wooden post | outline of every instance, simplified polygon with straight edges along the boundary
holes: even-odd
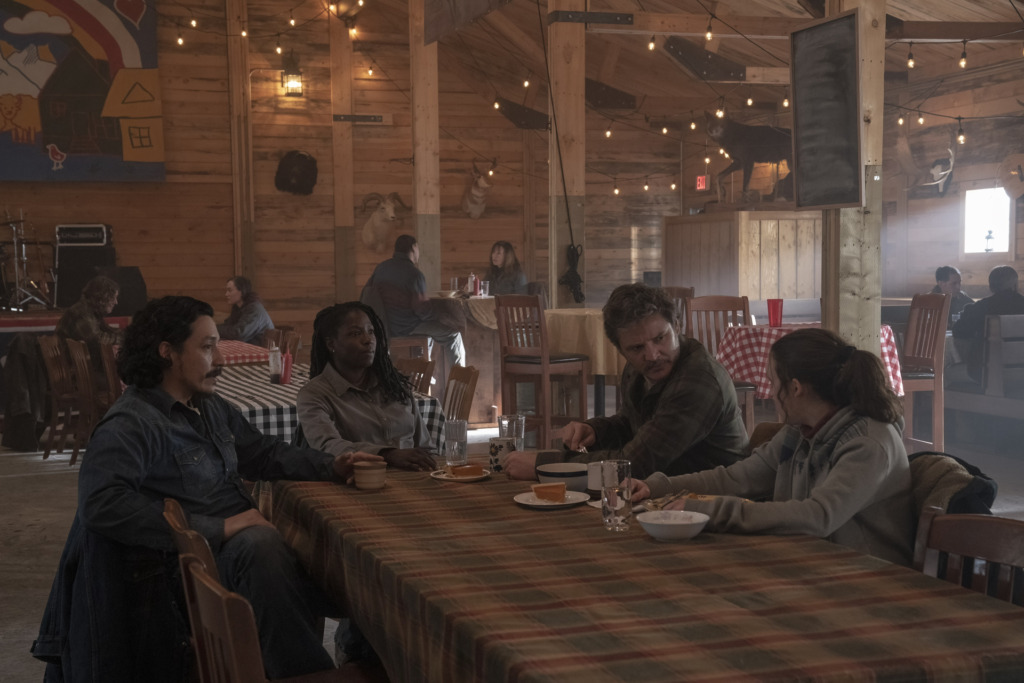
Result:
[[[571,242],[583,247],[585,240],[584,210],[586,193],[585,180],[586,125],[585,88],[585,28],[583,23],[557,22],[548,25],[548,47],[550,66],[550,80],[549,97],[551,101],[552,131],[549,137],[549,289],[552,307],[576,307],[584,304],[575,302],[569,289],[557,281],[568,269],[566,251]],[[548,11],[586,11],[586,0],[549,0]],[[578,262],[578,273],[586,279],[586,256],[585,251]]]
[[[880,348],[879,332],[881,307],[881,256],[882,188],[881,177],[884,98],[884,62],[885,0],[846,0],[844,9],[858,8],[861,122],[861,155],[864,160],[865,188],[863,207],[824,211],[822,229],[822,270],[823,326],[837,332],[857,347],[878,352]],[[836,3],[829,1],[828,14],[837,13]]]
[[[409,21],[412,105],[412,135],[414,162],[414,208],[415,229],[420,251],[419,269],[425,274],[428,290],[441,289],[441,258],[439,172],[438,62],[437,57],[437,44],[424,45],[424,0],[411,0],[409,4]]]
[[[532,281],[538,279],[538,271],[536,249],[536,231],[534,201],[538,183],[534,182],[533,172],[535,163],[532,131],[523,131],[521,138],[522,144],[523,189],[523,239],[522,260],[528,279]]]
[[[334,301],[340,302],[358,299],[360,283],[356,281],[356,247],[360,242],[360,236],[354,225],[353,125],[352,121],[334,121],[332,125],[334,224]],[[329,16],[328,21],[329,31],[332,114],[353,114],[352,77],[354,65],[352,40],[347,27],[339,17]]]
[[[252,150],[251,133],[251,86],[249,78],[248,39],[240,34],[247,25],[247,8],[244,0],[228,0],[226,7],[228,82],[231,152],[234,250],[234,274],[239,274],[252,278],[254,274],[254,240],[253,236],[254,206]]]

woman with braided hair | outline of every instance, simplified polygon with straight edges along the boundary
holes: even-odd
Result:
[[[392,466],[404,469],[431,471],[435,467],[431,437],[414,401],[406,379],[395,368],[390,360],[386,336],[381,321],[369,306],[354,301],[328,307],[320,311],[315,318],[311,354],[310,381],[298,392],[297,411],[300,425],[311,447],[336,455],[350,454],[361,457],[367,454],[378,454]]]
[[[755,448],[749,457],[729,466],[673,477],[658,473],[635,485],[633,501],[682,491],[705,495],[684,497],[666,506],[670,509],[688,509],[709,514],[708,531],[816,536],[896,563],[910,565],[914,531],[910,470],[902,438],[903,421],[900,402],[890,388],[881,362],[875,354],[854,348],[834,333],[818,328],[792,332],[773,344],[769,358],[769,371],[776,407],[786,424],[770,441]]]

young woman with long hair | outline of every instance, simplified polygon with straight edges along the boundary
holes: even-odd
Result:
[[[491,252],[491,262],[482,279],[490,282],[490,295],[527,294],[527,281],[526,276],[521,267],[512,244],[506,241],[496,241],[492,247]]]
[[[218,325],[218,333],[222,339],[237,340],[256,345],[263,345],[263,332],[275,327],[260,298],[254,291],[250,280],[242,276],[236,276],[227,281],[224,298],[231,307],[229,317],[222,323]]]

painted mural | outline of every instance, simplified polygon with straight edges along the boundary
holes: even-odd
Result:
[[[144,0],[0,0],[0,180],[48,181],[158,181],[164,179],[164,139],[156,44],[156,11]]]

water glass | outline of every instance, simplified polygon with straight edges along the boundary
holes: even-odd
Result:
[[[782,325],[783,299],[777,298],[767,299],[768,322],[770,327],[779,327]]]
[[[450,291],[457,292],[461,289],[460,283],[460,279],[457,275],[450,278]]]
[[[499,436],[504,437],[515,438],[516,450],[520,451],[524,450],[525,424],[526,415],[516,414],[514,415],[502,415],[498,417]]]
[[[632,513],[632,504],[630,500],[631,486],[631,463],[627,460],[607,460],[601,462],[601,505],[603,521],[605,528],[611,531],[627,531]]]
[[[445,457],[447,466],[455,466],[464,465],[468,463],[467,446],[467,420],[462,420],[452,419],[445,422]]]
[[[489,296],[489,291],[490,281],[481,281],[480,296]]]

